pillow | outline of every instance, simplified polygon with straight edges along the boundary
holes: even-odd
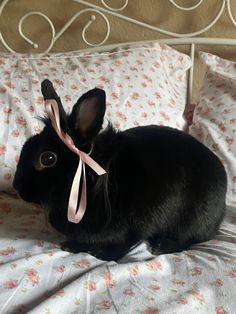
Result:
[[[177,128],[182,129],[185,124],[183,113],[185,105],[187,84],[187,71],[191,65],[191,61],[189,57],[167,46],[156,43],[142,45],[130,46],[102,53],[80,53],[76,52],[63,54],[40,55],[0,54],[0,186],[0,190],[9,190],[21,148],[27,138],[41,130],[43,126],[35,117],[44,115],[44,104],[40,89],[40,82],[46,78],[53,82],[56,90],[62,99],[65,109],[69,113],[73,105],[82,94],[96,86],[105,90],[107,95],[107,108],[105,125],[109,119],[115,128],[123,130],[134,126],[150,124],[167,125]]]
[[[212,150],[222,161],[226,169],[228,179],[227,202],[230,205],[236,205],[236,63],[208,53],[201,52],[200,56],[207,67],[204,81],[200,93],[198,101],[193,114],[193,122],[188,132],[191,134]]]

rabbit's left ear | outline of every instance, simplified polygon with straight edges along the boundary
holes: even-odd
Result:
[[[69,118],[69,126],[71,130],[76,132],[83,140],[90,142],[98,133],[102,127],[103,121],[104,116],[106,108],[106,96],[104,91],[100,89],[96,88],[89,91],[83,95],[81,97],[74,106],[71,114]]]
[[[59,112],[60,118],[60,125],[63,131],[66,132],[67,126],[67,116],[62,104],[60,98],[57,94],[55,90],[51,81],[47,79],[45,79],[41,84],[41,91],[45,100],[51,99],[55,99],[58,105]]]

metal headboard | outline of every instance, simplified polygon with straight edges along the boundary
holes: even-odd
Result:
[[[50,27],[51,33],[51,41],[43,53],[44,54],[49,53],[58,39],[62,36],[75,20],[79,18],[83,14],[87,12],[91,13],[90,19],[82,29],[82,38],[85,43],[95,51],[101,51],[126,45],[131,43],[116,44],[107,46],[103,46],[107,41],[110,35],[112,25],[111,25],[108,17],[113,16],[119,19],[138,25],[172,38],[158,40],[158,42],[164,43],[170,45],[190,45],[190,54],[193,64],[189,72],[188,93],[188,99],[191,99],[193,82],[194,63],[195,49],[196,45],[236,45],[236,39],[196,37],[206,32],[214,26],[219,20],[225,11],[226,11],[234,27],[236,27],[236,21],[233,15],[231,7],[231,0],[219,0],[221,3],[219,10],[214,18],[205,26],[203,28],[191,33],[179,33],[168,31],[127,16],[122,14],[122,12],[129,4],[129,0],[124,0],[122,6],[118,8],[114,8],[107,4],[107,0],[100,0],[100,6],[83,0],[71,0],[85,6],[85,8],[77,12],[73,17],[69,19],[61,29],[57,33],[55,30],[54,24],[48,16],[38,11],[33,11],[22,16],[18,24],[18,30],[20,35],[28,44],[34,46],[36,53],[39,46],[35,40],[29,38],[24,34],[23,27],[26,19],[32,16],[40,16],[47,22]],[[106,32],[102,41],[96,44],[92,43],[86,38],[86,34],[90,26],[96,19],[95,13],[99,15],[104,19],[106,26]],[[166,0],[178,10],[187,11],[192,11],[198,8],[205,0],[199,0],[195,5],[187,7],[181,6],[176,3],[176,0]],[[0,29],[0,40],[6,49],[13,54],[17,52],[11,48],[4,38]],[[0,7],[0,18],[1,18],[3,11],[9,2],[9,0],[4,0]],[[92,49],[89,48],[82,51],[89,51]]]

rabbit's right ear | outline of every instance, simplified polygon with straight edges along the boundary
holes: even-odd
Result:
[[[79,137],[88,142],[92,141],[93,139],[98,133],[102,127],[103,121],[104,116],[106,108],[106,96],[104,91],[98,88],[94,88],[83,95],[81,97],[74,106],[71,114],[69,118],[69,126]]]
[[[60,97],[57,94],[55,90],[51,81],[47,79],[45,79],[41,84],[41,91],[45,100],[50,99],[55,99],[58,105],[59,112],[60,118],[60,124],[63,131],[66,132],[67,126],[67,116],[65,111],[62,105]]]

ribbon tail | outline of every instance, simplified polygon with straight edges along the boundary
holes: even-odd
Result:
[[[67,216],[69,221],[72,222],[76,223],[76,218],[75,220],[77,206],[79,193],[80,180],[82,171],[82,160],[80,160],[76,173],[74,177],[72,185],[69,199],[68,210]]]
[[[87,191],[86,184],[85,163],[81,160],[80,159],[79,165],[77,170],[73,181],[69,200],[68,211],[68,220],[71,222],[75,223],[79,223],[83,217],[85,212],[87,203],[86,194]],[[81,176],[83,176],[82,181],[82,188],[79,202],[79,206],[78,206],[79,189]]]
[[[76,215],[75,214],[76,223],[80,222],[80,221],[83,217],[86,210],[87,202],[87,195],[86,180],[85,165],[83,162],[82,168],[83,166],[82,173],[83,179],[82,183],[82,187],[80,199],[79,206]]]
[[[80,151],[80,155],[83,159],[83,161],[99,175],[102,175],[106,173],[106,171],[94,160],[87,154],[83,152]]]

